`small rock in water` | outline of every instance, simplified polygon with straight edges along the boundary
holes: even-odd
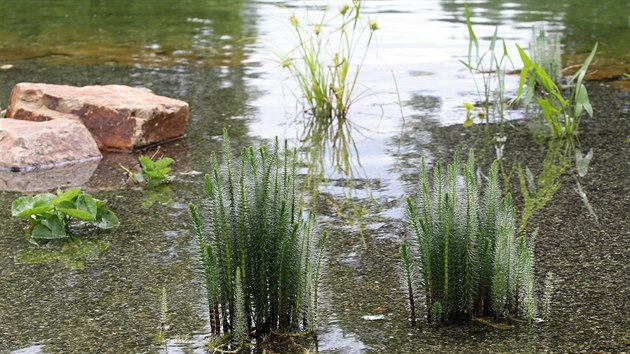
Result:
[[[2,70],[8,70],[12,68],[14,66],[11,64],[3,64],[5,65],[1,65],[0,68]]]
[[[363,318],[362,319],[369,321],[381,320],[385,319],[385,315],[365,315],[361,317]]]

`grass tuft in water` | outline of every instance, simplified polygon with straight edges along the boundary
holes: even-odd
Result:
[[[469,38],[468,54],[466,60],[459,60],[470,72],[476,87],[479,100],[477,104],[481,109],[478,115],[480,119],[485,119],[486,122],[503,122],[508,104],[505,95],[505,75],[508,68],[508,63],[513,67],[515,67],[508,53],[505,41],[498,38],[498,26],[495,30],[490,40],[490,44],[485,52],[480,52],[480,46],[479,41],[473,29],[469,8],[465,4],[465,15]],[[463,126],[468,127],[473,124],[470,114],[474,106],[469,104],[471,106],[466,106],[467,114],[466,120]],[[481,77],[481,85],[479,84],[478,77]],[[501,44],[501,48],[497,49],[497,44]]]
[[[428,175],[426,161],[422,161],[419,183],[420,195],[418,199],[407,198],[407,219],[418,248],[418,270],[425,291],[428,322],[458,321],[476,316],[494,315],[496,319],[517,318],[533,319],[537,312],[533,289],[534,280],[533,267],[533,237],[516,236],[515,212],[510,194],[502,197],[498,181],[498,164],[496,160],[492,165],[487,178],[475,172],[473,150],[463,168],[459,155],[455,155],[454,161],[445,168],[438,162],[434,167],[432,176]],[[403,253],[403,269],[407,267],[409,260],[405,249]]]
[[[212,333],[216,335],[229,334],[240,344],[250,336],[259,337],[272,331],[286,331],[315,330],[317,291],[326,236],[318,237],[315,216],[311,213],[306,215],[298,207],[296,172],[296,151],[288,148],[287,142],[282,149],[277,138],[272,149],[263,146],[257,149],[251,147],[242,149],[239,166],[233,163],[228,136],[224,131],[224,167],[220,167],[215,153],[211,155],[212,170],[205,177],[205,187],[207,195],[207,222],[205,227],[195,205],[189,204],[192,223],[192,233],[200,251],[200,265],[204,272]]]

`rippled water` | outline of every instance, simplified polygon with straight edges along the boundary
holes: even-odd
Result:
[[[10,218],[10,202],[21,194],[0,191],[0,352],[40,353],[122,353],[167,351],[156,344],[163,287],[168,297],[168,352],[191,352],[203,344],[206,320],[202,288],[192,262],[194,249],[188,235],[186,202],[202,200],[201,177],[191,171],[207,171],[209,152],[219,149],[221,129],[226,126],[235,145],[251,144],[280,135],[296,142],[301,133],[295,88],[273,54],[291,48],[289,16],[319,18],[321,5],[329,5],[333,12],[342,1],[147,1],[93,1],[78,6],[75,1],[59,1],[53,6],[34,1],[0,1],[0,63],[13,65],[0,71],[0,103],[4,107],[13,84],[25,81],[78,85],[119,84],[147,86],[159,94],[189,101],[192,111],[186,138],[163,147],[166,154],[176,159],[175,182],[159,193],[127,187],[118,164],[132,165],[136,156],[107,154],[86,186],[120,215],[122,227],[104,232],[82,231],[85,238],[71,249],[39,249],[24,240],[21,221]],[[354,135],[362,165],[355,177],[370,181],[377,205],[357,199],[370,210],[364,221],[366,249],[354,225],[346,225],[329,210],[323,210],[322,226],[332,230],[321,294],[319,351],[329,353],[395,352],[614,352],[630,351],[629,229],[628,225],[630,162],[629,94],[599,82],[589,84],[596,118],[582,126],[579,144],[583,151],[595,150],[589,173],[580,182],[598,219],[591,216],[576,190],[575,173],[568,171],[553,201],[529,223],[540,228],[536,252],[538,274],[552,270],[558,279],[553,321],[502,331],[472,324],[435,327],[422,323],[415,329],[408,325],[398,263],[398,246],[405,237],[400,202],[404,194],[415,193],[415,176],[419,157],[447,160],[455,149],[477,148],[486,163],[495,154],[491,141],[496,131],[508,136],[504,158],[511,163],[521,162],[538,172],[549,146],[523,121],[523,110],[508,111],[509,122],[499,127],[462,129],[465,112],[462,103],[479,100],[468,70],[457,60],[466,57],[468,43],[462,1],[381,1],[367,1],[366,15],[379,23],[375,44],[367,54],[360,82],[365,98],[352,104],[350,118],[356,126]],[[629,1],[470,1],[474,25],[484,47],[495,26],[515,59],[515,42],[526,46],[535,23],[561,35],[564,65],[579,63],[597,40],[600,46],[595,66],[630,69]],[[339,198],[344,189],[332,185],[323,190],[323,197]],[[507,76],[507,96],[514,96],[517,76]],[[371,315],[384,317],[378,320],[365,320]],[[512,189],[518,200],[516,180]]]

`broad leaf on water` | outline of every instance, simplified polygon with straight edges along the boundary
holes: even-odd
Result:
[[[96,220],[97,206],[96,201],[92,197],[88,195],[79,195],[75,202],[67,201],[62,202],[57,206],[57,210],[65,214],[80,220],[91,221]]]
[[[57,192],[58,196],[53,200],[53,204],[56,205],[60,204],[62,202],[67,201],[71,201],[82,193],[80,188],[71,188],[67,190],[62,192],[60,191]]]
[[[150,157],[143,155],[142,154],[139,158],[139,160],[144,170],[145,169],[153,169],[155,168],[155,164],[154,161],[152,161]]]
[[[55,215],[54,215],[47,218],[40,223],[36,225],[31,233],[31,237],[35,238],[44,239],[51,239],[64,238],[68,236],[66,232],[65,228],[61,220]]]
[[[106,229],[116,227],[120,225],[120,223],[116,215],[112,211],[108,209],[103,207],[98,207],[96,215],[96,219],[91,223],[99,228]]]
[[[154,168],[158,170],[168,167],[174,160],[172,158],[166,157],[164,157],[154,162]]]
[[[44,214],[45,213],[52,210],[55,206],[51,203],[56,196],[52,194],[47,193],[34,196],[28,196],[22,197],[12,202],[12,216],[23,217],[28,217],[32,215]]]

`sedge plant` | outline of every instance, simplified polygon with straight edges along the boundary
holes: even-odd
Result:
[[[516,236],[515,213],[510,195],[501,196],[498,179],[498,163],[494,161],[486,178],[475,172],[474,155],[471,149],[469,157],[463,168],[458,153],[452,163],[445,168],[439,162],[435,164],[432,177],[428,174],[426,161],[422,161],[419,183],[420,193],[418,200],[407,197],[407,220],[418,251],[416,264],[410,272],[406,245],[401,246],[406,279],[413,273],[421,275],[418,283],[423,283],[428,322],[460,321],[474,317],[493,315],[496,319],[517,318],[533,319],[536,313],[536,302],[534,297],[533,250],[533,236]]]
[[[325,162],[330,162],[336,172],[348,176],[352,175],[354,155],[359,166],[358,154],[352,134],[354,126],[348,118],[348,113],[352,104],[366,94],[366,91],[358,92],[359,78],[364,62],[378,26],[376,22],[363,16],[364,0],[352,0],[349,4],[343,5],[334,16],[325,11],[320,21],[313,23],[302,23],[295,14],[290,17],[290,23],[295,35],[296,44],[287,54],[278,54],[282,66],[287,69],[296,82],[301,96],[304,101],[306,116],[301,140],[306,143],[305,150],[309,164],[309,176],[315,176],[307,182],[317,184],[322,177]]]
[[[208,299],[211,332],[217,336],[231,336],[235,345],[241,344],[251,337],[261,337],[272,331],[313,331],[315,327],[317,300],[317,293],[326,234],[319,235],[314,214],[301,211],[298,201],[298,182],[296,178],[296,150],[288,148],[287,142],[282,149],[277,138],[273,147],[243,148],[238,162],[233,162],[228,133],[224,131],[223,167],[220,167],[215,153],[211,154],[211,170],[205,177],[205,189],[207,196],[206,223],[202,223],[202,215],[193,204],[189,204],[193,234],[200,251],[200,265],[203,270]]]
[[[465,15],[469,38],[468,53],[465,61],[459,60],[469,71],[475,84],[478,96],[480,111],[477,113],[479,118],[488,122],[492,121],[499,122],[503,122],[507,106],[507,101],[505,98],[505,75],[509,65],[514,66],[508,53],[505,41],[498,38],[498,27],[496,27],[490,41],[488,48],[483,53],[480,49],[479,40],[473,28],[468,6],[466,4],[465,9]],[[468,127],[472,125],[471,113],[475,106],[469,103],[464,104],[467,112],[466,119],[463,126]],[[501,48],[496,48],[499,44]],[[481,83],[478,82],[481,77]]]

